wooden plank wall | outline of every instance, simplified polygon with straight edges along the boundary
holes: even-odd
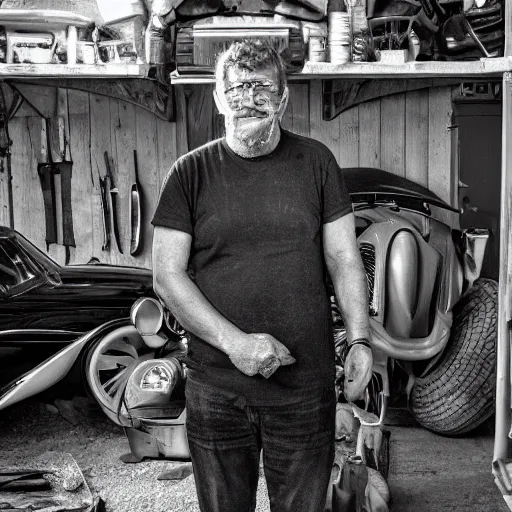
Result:
[[[322,116],[322,84],[319,79],[308,83],[291,83],[289,104],[282,122],[283,127],[297,133],[315,138],[325,143],[332,151],[341,167],[361,166],[381,168],[412,180],[430,188],[443,199],[451,203],[454,197],[455,181],[452,159],[452,138],[450,128],[452,124],[452,88],[446,86],[393,95],[359,105],[343,113],[331,121],[323,121]],[[177,94],[181,99],[178,103],[186,113],[178,119],[178,131],[186,134],[188,149],[193,149],[222,134],[217,114],[211,96],[212,86],[188,86]],[[181,126],[188,117],[188,122]]]
[[[323,141],[333,152],[341,167],[359,166],[370,167],[378,167],[426,186],[448,202],[452,201],[455,182],[451,167],[452,145],[450,129],[452,118],[451,87],[442,87],[409,92],[390,96],[362,104],[342,113],[332,121],[327,122],[322,120],[321,107],[321,81],[312,81],[309,92],[310,106],[310,136]],[[297,96],[296,85],[291,84],[293,98]],[[296,98],[295,103],[302,104],[300,100]],[[301,88],[299,95],[305,94]]]
[[[87,262],[91,257],[97,257],[101,262],[150,267],[151,227],[149,223],[155,208],[161,183],[167,171],[178,156],[222,134],[222,119],[216,111],[211,95],[211,86],[176,87],[177,123],[164,122],[144,109],[122,101],[83,92],[30,85],[19,85],[22,91],[44,115],[55,116],[58,92],[68,101],[67,127],[73,164],[72,197],[76,249],[72,250],[71,263]],[[282,123],[284,127],[300,134],[321,140],[331,149],[342,167],[355,166],[379,167],[427,186],[450,203],[455,195],[455,179],[452,161],[452,139],[450,129],[452,115],[451,88],[447,87],[405,93],[376,100],[353,108],[329,122],[322,120],[321,80],[290,84],[290,101]],[[12,153],[13,187],[15,227],[45,251],[44,213],[41,189],[37,172],[37,163],[44,160],[41,118],[29,106],[23,106],[9,125],[10,135],[13,140]],[[113,248],[108,252],[102,251],[103,233],[99,178],[105,174],[104,150],[112,156],[119,191],[121,235],[124,255]],[[144,252],[136,258],[129,256],[129,190],[134,179],[133,150],[137,148],[141,182],[144,195]],[[8,226],[6,173],[0,167],[0,221]],[[60,263],[64,263],[64,247],[52,244],[48,253]]]
[[[85,263],[93,256],[102,262],[147,267],[151,265],[151,217],[155,209],[161,183],[166,172],[177,158],[176,143],[176,125],[159,119],[146,110],[122,101],[78,91],[59,89],[66,97],[68,106],[67,129],[69,136],[70,156],[73,161],[72,194],[73,219],[76,248],[71,250],[71,263]],[[37,171],[37,163],[45,160],[42,151],[42,120],[33,109],[24,105],[8,125],[12,143],[12,156],[14,227],[42,249],[46,251],[43,197]],[[119,190],[118,209],[123,254],[117,251],[112,240],[110,251],[102,251],[103,231],[99,178],[105,174],[104,151],[109,153],[114,165],[114,173]],[[133,149],[138,152],[139,176],[143,193],[144,235],[144,250],[138,257],[129,255],[129,191],[134,179]],[[45,115],[56,115],[57,88],[20,85],[20,91]],[[8,212],[5,197],[5,173],[0,173],[0,216],[2,223],[8,225]],[[52,244],[48,253],[60,263],[64,264],[65,252],[62,245]]]

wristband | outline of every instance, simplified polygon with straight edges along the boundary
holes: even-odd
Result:
[[[359,344],[367,347],[371,349],[371,345],[368,339],[366,338],[358,338],[347,344],[349,348],[349,349],[353,346]]]

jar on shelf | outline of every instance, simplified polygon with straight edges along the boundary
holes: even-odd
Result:
[[[324,22],[321,24],[315,24],[315,26],[309,25],[308,38],[308,59],[312,62],[323,62],[327,60],[327,30]]]

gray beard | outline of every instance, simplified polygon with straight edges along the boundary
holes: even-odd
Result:
[[[226,137],[229,145],[234,152],[240,156],[246,158],[252,158],[265,155],[271,152],[277,145],[279,138],[276,134],[279,135],[277,121],[274,116],[270,119],[268,119],[261,123],[254,129],[244,129],[243,127],[237,126],[235,122],[230,123],[226,131]]]

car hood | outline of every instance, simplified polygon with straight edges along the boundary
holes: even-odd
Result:
[[[456,212],[459,211],[448,204],[427,188],[419,184],[397,175],[377,168],[372,168],[358,167],[356,168],[344,168],[345,181],[349,192],[353,200],[360,196],[370,195],[387,196],[391,196],[395,198],[403,197],[418,200],[436,206]]]
[[[106,264],[92,263],[90,264],[72,264],[61,267],[61,273],[71,276],[75,275],[78,276],[82,275],[87,276],[101,275],[113,277],[131,277],[138,280],[143,280],[151,279],[152,275],[152,271],[150,269],[130,266],[121,266]]]
[[[97,285],[108,285],[117,288],[125,289],[126,288],[138,289],[143,288],[148,290],[152,288],[152,273],[150,269],[124,266],[119,266],[103,264],[80,264],[76,265],[61,266],[58,273],[63,286],[80,284]]]

